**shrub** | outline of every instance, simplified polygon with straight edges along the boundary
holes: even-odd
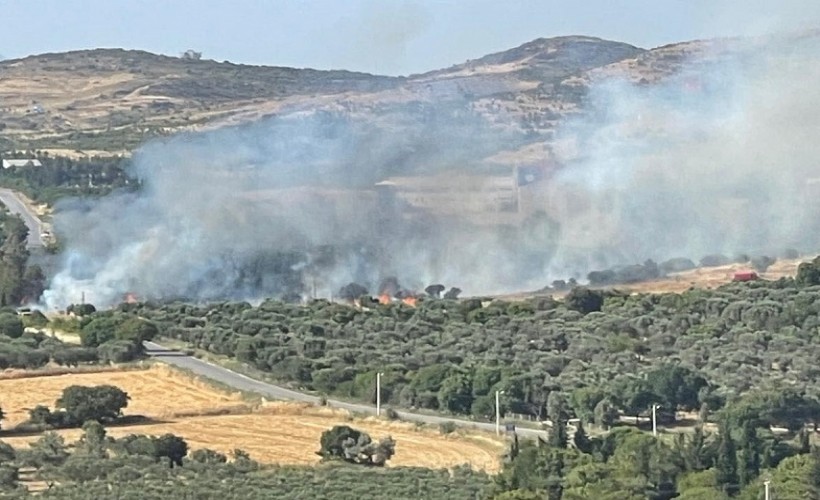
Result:
[[[457,426],[454,422],[446,421],[439,424],[440,433],[445,435],[453,433],[457,430]]]

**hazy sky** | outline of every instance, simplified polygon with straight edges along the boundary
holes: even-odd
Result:
[[[0,0],[0,55],[7,58],[84,48],[119,47],[176,55],[190,48],[202,52],[204,58],[242,63],[355,70],[386,74],[409,74],[440,68],[516,46],[538,37],[582,34],[622,41],[647,48],[695,38],[755,34],[820,26],[820,0],[345,0],[140,0]]]

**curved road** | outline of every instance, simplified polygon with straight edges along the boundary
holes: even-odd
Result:
[[[42,247],[43,243],[41,236],[44,229],[43,223],[38,216],[24,200],[19,193],[13,190],[5,188],[0,188],[0,203],[6,206],[11,213],[19,215],[29,230],[29,235],[27,245],[29,248]]]
[[[272,399],[301,401],[315,404],[319,404],[319,397],[295,391],[254,379],[220,366],[206,362],[178,351],[169,349],[153,342],[145,342],[147,353],[158,360],[190,371],[196,374],[213,380],[239,390],[257,393]],[[449,422],[461,427],[470,427],[495,432],[495,423],[478,422],[448,417],[399,411],[398,415],[401,420],[434,424]],[[343,409],[353,412],[375,415],[376,410],[374,406],[327,399],[327,405],[333,407]],[[541,430],[517,427],[516,432],[520,437],[547,437],[546,432]]]

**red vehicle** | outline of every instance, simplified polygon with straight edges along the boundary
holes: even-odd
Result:
[[[738,282],[743,282],[754,281],[760,278],[757,273],[753,271],[739,271],[734,274],[733,281]]]

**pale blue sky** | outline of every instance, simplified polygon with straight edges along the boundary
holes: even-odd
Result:
[[[721,36],[762,34],[774,31],[820,27],[820,0],[403,0],[232,0],[0,0],[0,55],[7,58],[84,48],[119,47],[176,55],[189,48],[203,52],[205,58],[240,63],[355,70],[386,74],[410,74],[444,67],[515,46],[538,37],[581,34],[622,41],[647,48],[688,39]]]

